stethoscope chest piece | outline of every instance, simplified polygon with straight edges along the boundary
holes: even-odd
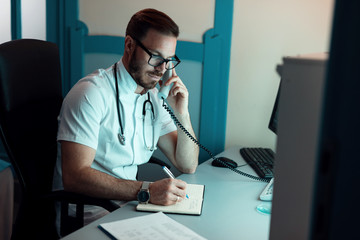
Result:
[[[121,144],[124,145],[125,145],[125,138],[120,132],[118,135],[118,138]]]

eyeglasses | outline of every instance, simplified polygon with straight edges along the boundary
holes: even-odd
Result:
[[[168,59],[166,59],[158,55],[155,55],[150,52],[140,41],[135,38],[131,37],[136,41],[136,44],[142,48],[150,57],[148,61],[148,63],[150,66],[157,67],[161,65],[165,62],[165,68],[168,69],[172,69],[174,68],[181,62],[179,58],[175,55],[175,56]],[[168,63],[172,62],[172,65]]]

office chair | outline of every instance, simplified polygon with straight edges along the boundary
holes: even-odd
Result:
[[[55,44],[38,40],[22,39],[0,44],[0,135],[22,189],[22,197],[18,215],[15,222],[12,239],[25,239],[29,238],[40,239],[57,239],[55,220],[55,201],[61,202],[62,209],[61,214],[61,234],[65,235],[83,226],[83,208],[84,204],[101,206],[109,211],[115,210],[119,207],[109,200],[93,198],[78,194],[62,191],[52,192],[53,173],[57,154],[57,143],[56,139],[57,129],[57,118],[62,102],[60,63],[58,49]],[[67,207],[69,203],[77,204],[77,217],[74,219],[67,215]]]
[[[45,41],[29,39],[20,39],[1,44],[0,49],[0,135],[22,189],[22,198],[18,215],[15,222],[12,239],[25,239],[33,237],[37,239],[59,239],[56,229],[55,218],[56,220],[55,202],[61,202],[61,212],[60,235],[64,236],[83,226],[84,205],[98,205],[111,212],[120,207],[108,199],[95,198],[65,191],[52,191],[53,174],[57,155],[57,117],[60,111],[63,98],[62,97],[59,51],[56,45]],[[76,218],[69,216],[67,206],[71,203],[76,204]],[[151,158],[149,163],[170,166],[158,159]]]

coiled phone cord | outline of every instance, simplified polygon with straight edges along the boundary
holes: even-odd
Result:
[[[235,168],[234,168],[227,163],[218,158],[215,157],[212,152],[200,143],[197,139],[192,136],[190,132],[184,127],[176,117],[172,110],[165,104],[166,100],[162,97],[163,103],[162,105],[164,108],[170,115],[172,119],[179,128],[196,144],[201,148],[207,152],[213,160],[220,162],[223,165],[236,173],[244,176],[254,180],[265,182],[270,182],[270,179],[262,178],[248,174],[239,170]]]

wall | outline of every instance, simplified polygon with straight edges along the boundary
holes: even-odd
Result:
[[[11,27],[10,22],[11,24],[10,15],[10,1],[8,0],[0,0],[0,17],[1,15],[0,22],[0,44],[4,42],[9,41],[11,38]]]
[[[162,0],[154,0],[150,1],[144,0],[131,1],[121,0],[107,0],[103,1],[93,0],[79,0],[79,7],[80,11],[79,16],[80,20],[84,21],[88,25],[90,35],[112,35],[125,36],[125,30],[128,22],[133,14],[138,11],[145,8],[154,8],[163,11],[167,14],[179,25],[180,31],[179,40],[183,40],[197,42],[202,42],[202,37],[205,31],[213,27],[215,6],[215,0],[199,0],[195,1],[189,0],[184,0],[180,1],[174,0],[170,0],[166,1]],[[100,12],[107,12],[106,17],[102,14],[97,14]]]
[[[22,34],[22,38],[32,38],[44,40],[46,39],[46,13],[45,15],[46,7],[45,0],[21,0],[21,9],[22,17],[21,22]],[[0,44],[11,40],[11,16],[10,12],[11,8],[11,0],[0,0]]]
[[[328,51],[332,20],[333,0],[234,0],[234,13],[229,87],[226,138],[225,149],[235,145],[269,147],[275,149],[276,137],[267,127],[276,95],[280,77],[275,71],[276,65],[282,63],[282,56]]]
[[[35,38],[37,39],[46,40],[46,0],[21,0],[22,24],[22,38]]]

